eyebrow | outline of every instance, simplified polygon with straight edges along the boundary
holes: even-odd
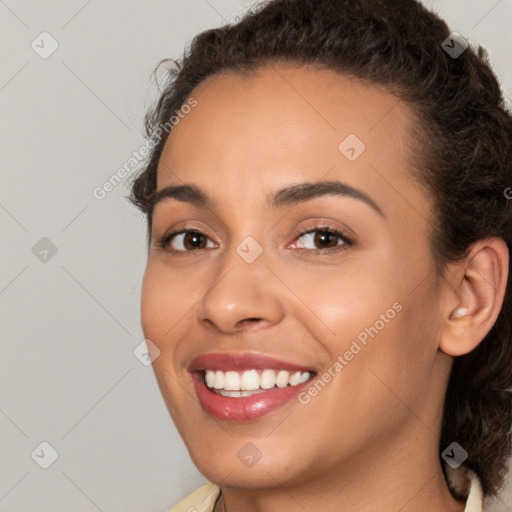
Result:
[[[385,218],[385,214],[372,198],[359,189],[353,187],[339,181],[322,181],[323,182],[293,184],[282,189],[266,197],[270,208],[280,208],[297,204],[311,200],[315,198],[326,196],[340,196],[353,198],[361,201],[369,206],[373,209],[381,216]],[[186,202],[194,205],[199,208],[206,209],[215,209],[216,203],[208,194],[195,185],[191,184],[186,184],[182,185],[170,185],[156,192],[153,203],[153,210],[158,203],[167,198],[172,198],[182,202]]]

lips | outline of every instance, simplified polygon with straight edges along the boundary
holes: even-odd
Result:
[[[241,355],[237,354],[209,354],[197,357],[193,360],[188,369],[192,374],[196,393],[203,409],[212,416],[218,419],[230,421],[248,421],[257,419],[283,406],[299,394],[317,372],[308,367],[256,354]]]
[[[241,371],[255,369],[260,370],[269,369],[296,371],[306,372],[307,371],[312,371],[310,368],[259,354],[205,354],[194,359],[189,366],[189,371],[203,371],[207,369],[224,371],[237,370]]]

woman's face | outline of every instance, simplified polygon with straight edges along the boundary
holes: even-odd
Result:
[[[410,156],[420,152],[408,135],[415,121],[407,106],[391,94],[325,70],[273,66],[247,77],[224,73],[206,80],[192,92],[197,104],[175,125],[167,141],[158,168],[157,187],[162,193],[153,213],[152,243],[143,285],[142,320],[144,334],[161,352],[152,364],[166,404],[195,464],[208,479],[222,485],[258,488],[290,485],[348,471],[354,476],[391,454],[395,465],[423,452],[437,458],[437,433],[450,359],[438,350],[440,287],[428,244],[430,201],[411,177]],[[190,192],[167,189],[187,185],[199,190],[209,202]],[[411,442],[415,443],[415,455],[410,454]]]

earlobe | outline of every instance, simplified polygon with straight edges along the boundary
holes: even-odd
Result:
[[[446,303],[442,330],[439,341],[439,349],[449,355],[454,356],[464,355],[474,350],[490,331],[495,322],[502,307],[508,277],[509,259],[509,253],[506,243],[500,238],[495,237],[477,241],[463,262],[458,262],[451,276],[447,276],[448,285],[444,291],[449,297]]]

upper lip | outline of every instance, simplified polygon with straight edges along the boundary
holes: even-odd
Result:
[[[193,359],[188,368],[190,372],[196,371],[213,370],[226,371],[235,370],[268,369],[285,370],[307,372],[315,372],[309,367],[261,354],[247,353],[211,353],[201,355]]]

